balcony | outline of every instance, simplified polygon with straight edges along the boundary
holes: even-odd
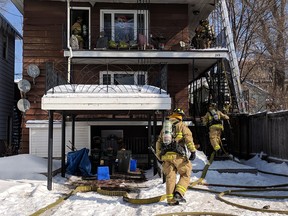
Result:
[[[150,35],[136,34],[134,40],[122,41],[116,41],[111,39],[111,37],[99,38],[99,36],[87,37],[87,46],[82,49],[65,49],[64,56],[70,58],[72,64],[139,64],[139,60],[144,60],[150,64],[190,64],[194,63],[200,75],[206,71],[220,59],[224,58],[228,59],[228,55],[223,34],[223,31],[217,32],[218,33],[212,42],[210,48],[202,49],[197,49],[192,42],[193,37],[189,29],[175,29],[164,30],[158,29],[150,29]],[[94,43],[88,38],[98,38]],[[97,43],[101,39],[100,46],[97,47]]]
[[[195,77],[198,77],[214,65],[220,59],[228,59],[228,52],[225,39],[223,26],[220,13],[219,4],[215,4],[215,1],[200,1],[202,2],[192,1],[169,1],[170,4],[183,3],[189,4],[187,12],[192,14],[180,25],[170,25],[166,23],[154,23],[155,15],[151,14],[148,9],[134,10],[126,10],[100,9],[100,21],[97,25],[90,20],[90,11],[77,10],[77,8],[73,9],[73,14],[84,17],[85,33],[83,36],[83,47],[77,48],[71,46],[71,38],[66,36],[63,42],[64,56],[68,58],[70,63],[74,65],[81,64],[86,65],[97,64],[110,65],[123,64],[127,65],[132,64],[148,64],[152,65],[161,64],[185,64],[194,65],[195,71]],[[195,43],[195,31],[199,26],[201,19],[207,19],[214,33],[214,38],[210,46],[198,45],[202,42]],[[121,3],[136,3],[139,7],[149,4],[158,4],[161,2],[155,1],[121,1]],[[70,34],[73,24],[71,22],[71,30],[69,23],[67,31]],[[150,18],[148,23],[148,17],[154,17],[154,19]],[[106,3],[111,1],[102,1]]]

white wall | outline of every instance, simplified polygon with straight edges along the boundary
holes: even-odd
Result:
[[[29,128],[29,154],[30,154],[42,157],[48,157],[48,121],[31,121],[25,125]],[[75,122],[75,147],[78,151],[79,149],[86,148],[90,149],[90,126],[85,122]],[[55,122],[53,126],[53,157],[61,157],[61,139],[62,133],[61,122]],[[66,122],[66,143],[70,148],[72,144],[68,141],[72,141],[72,135],[71,137],[72,131],[71,122]],[[71,151],[66,145],[65,153],[69,152]]]

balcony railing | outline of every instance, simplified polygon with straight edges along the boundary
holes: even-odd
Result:
[[[141,64],[144,63],[140,61],[140,65],[136,65],[133,67],[127,67],[124,65],[117,66],[113,65],[98,65],[94,67],[85,66],[78,68],[71,68],[71,79],[68,81],[67,66],[68,68],[67,62],[62,62],[58,63],[50,62],[46,62],[46,82],[45,95],[50,88],[53,94],[53,90],[56,86],[58,92],[68,92],[72,93],[78,91],[79,93],[79,88],[83,88],[80,92],[108,93],[115,91],[123,93],[140,93],[139,90],[152,93],[163,94],[168,94],[164,91],[167,90],[167,68],[165,64],[161,65],[149,65],[149,63]],[[94,85],[94,87],[85,87],[85,85]],[[64,86],[60,90],[59,86]]]
[[[167,29],[163,28],[149,28],[149,33],[145,35],[138,32],[143,32],[144,29],[140,29],[134,30],[139,33],[133,33],[133,36],[127,36],[126,40],[116,39],[120,37],[107,35],[104,31],[82,37],[84,41],[83,49],[73,46],[73,40],[71,36],[70,40],[70,44],[73,50],[116,50],[114,51],[121,50],[158,50],[181,51],[185,51],[194,50],[198,48],[195,44],[195,39],[199,41],[202,40],[208,40],[208,34],[206,38],[200,38],[196,36],[194,31],[187,28],[184,29],[172,28]],[[210,38],[211,44],[208,48],[221,48],[225,47],[225,38],[223,33],[223,29],[219,30],[212,26],[211,29],[213,32],[213,38],[214,39]],[[63,48],[68,50],[67,40],[63,40]],[[92,26],[91,29],[99,29],[99,26]],[[148,32],[146,29],[144,32]],[[67,38],[64,35],[63,38]]]

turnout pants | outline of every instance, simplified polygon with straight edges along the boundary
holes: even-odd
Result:
[[[192,169],[192,165],[190,161],[185,157],[182,156],[178,154],[176,154],[174,158],[170,160],[165,160],[163,164],[162,165],[163,172],[166,176],[166,194],[168,202],[170,200],[168,199],[173,199],[173,194],[175,191],[179,192],[183,197],[190,183],[190,178]],[[178,172],[180,176],[180,178],[176,185],[176,176]]]

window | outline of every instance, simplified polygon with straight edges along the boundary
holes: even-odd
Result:
[[[91,35],[90,30],[91,29],[90,24],[90,8],[84,7],[71,7],[70,13],[71,11],[70,24],[71,24],[70,29],[70,37],[72,34],[76,36],[78,41],[79,45],[78,49],[90,49],[91,45],[90,38]]]
[[[106,36],[110,40],[117,42],[123,41],[127,42],[137,40],[137,35],[141,34],[147,37],[148,33],[148,11],[142,11],[140,12],[136,10],[101,10],[100,15],[101,13],[100,22],[100,32],[104,31]]]
[[[100,84],[107,85],[143,85],[147,84],[147,72],[142,72],[144,71],[138,72],[117,72],[105,71],[101,71],[100,74]]]

